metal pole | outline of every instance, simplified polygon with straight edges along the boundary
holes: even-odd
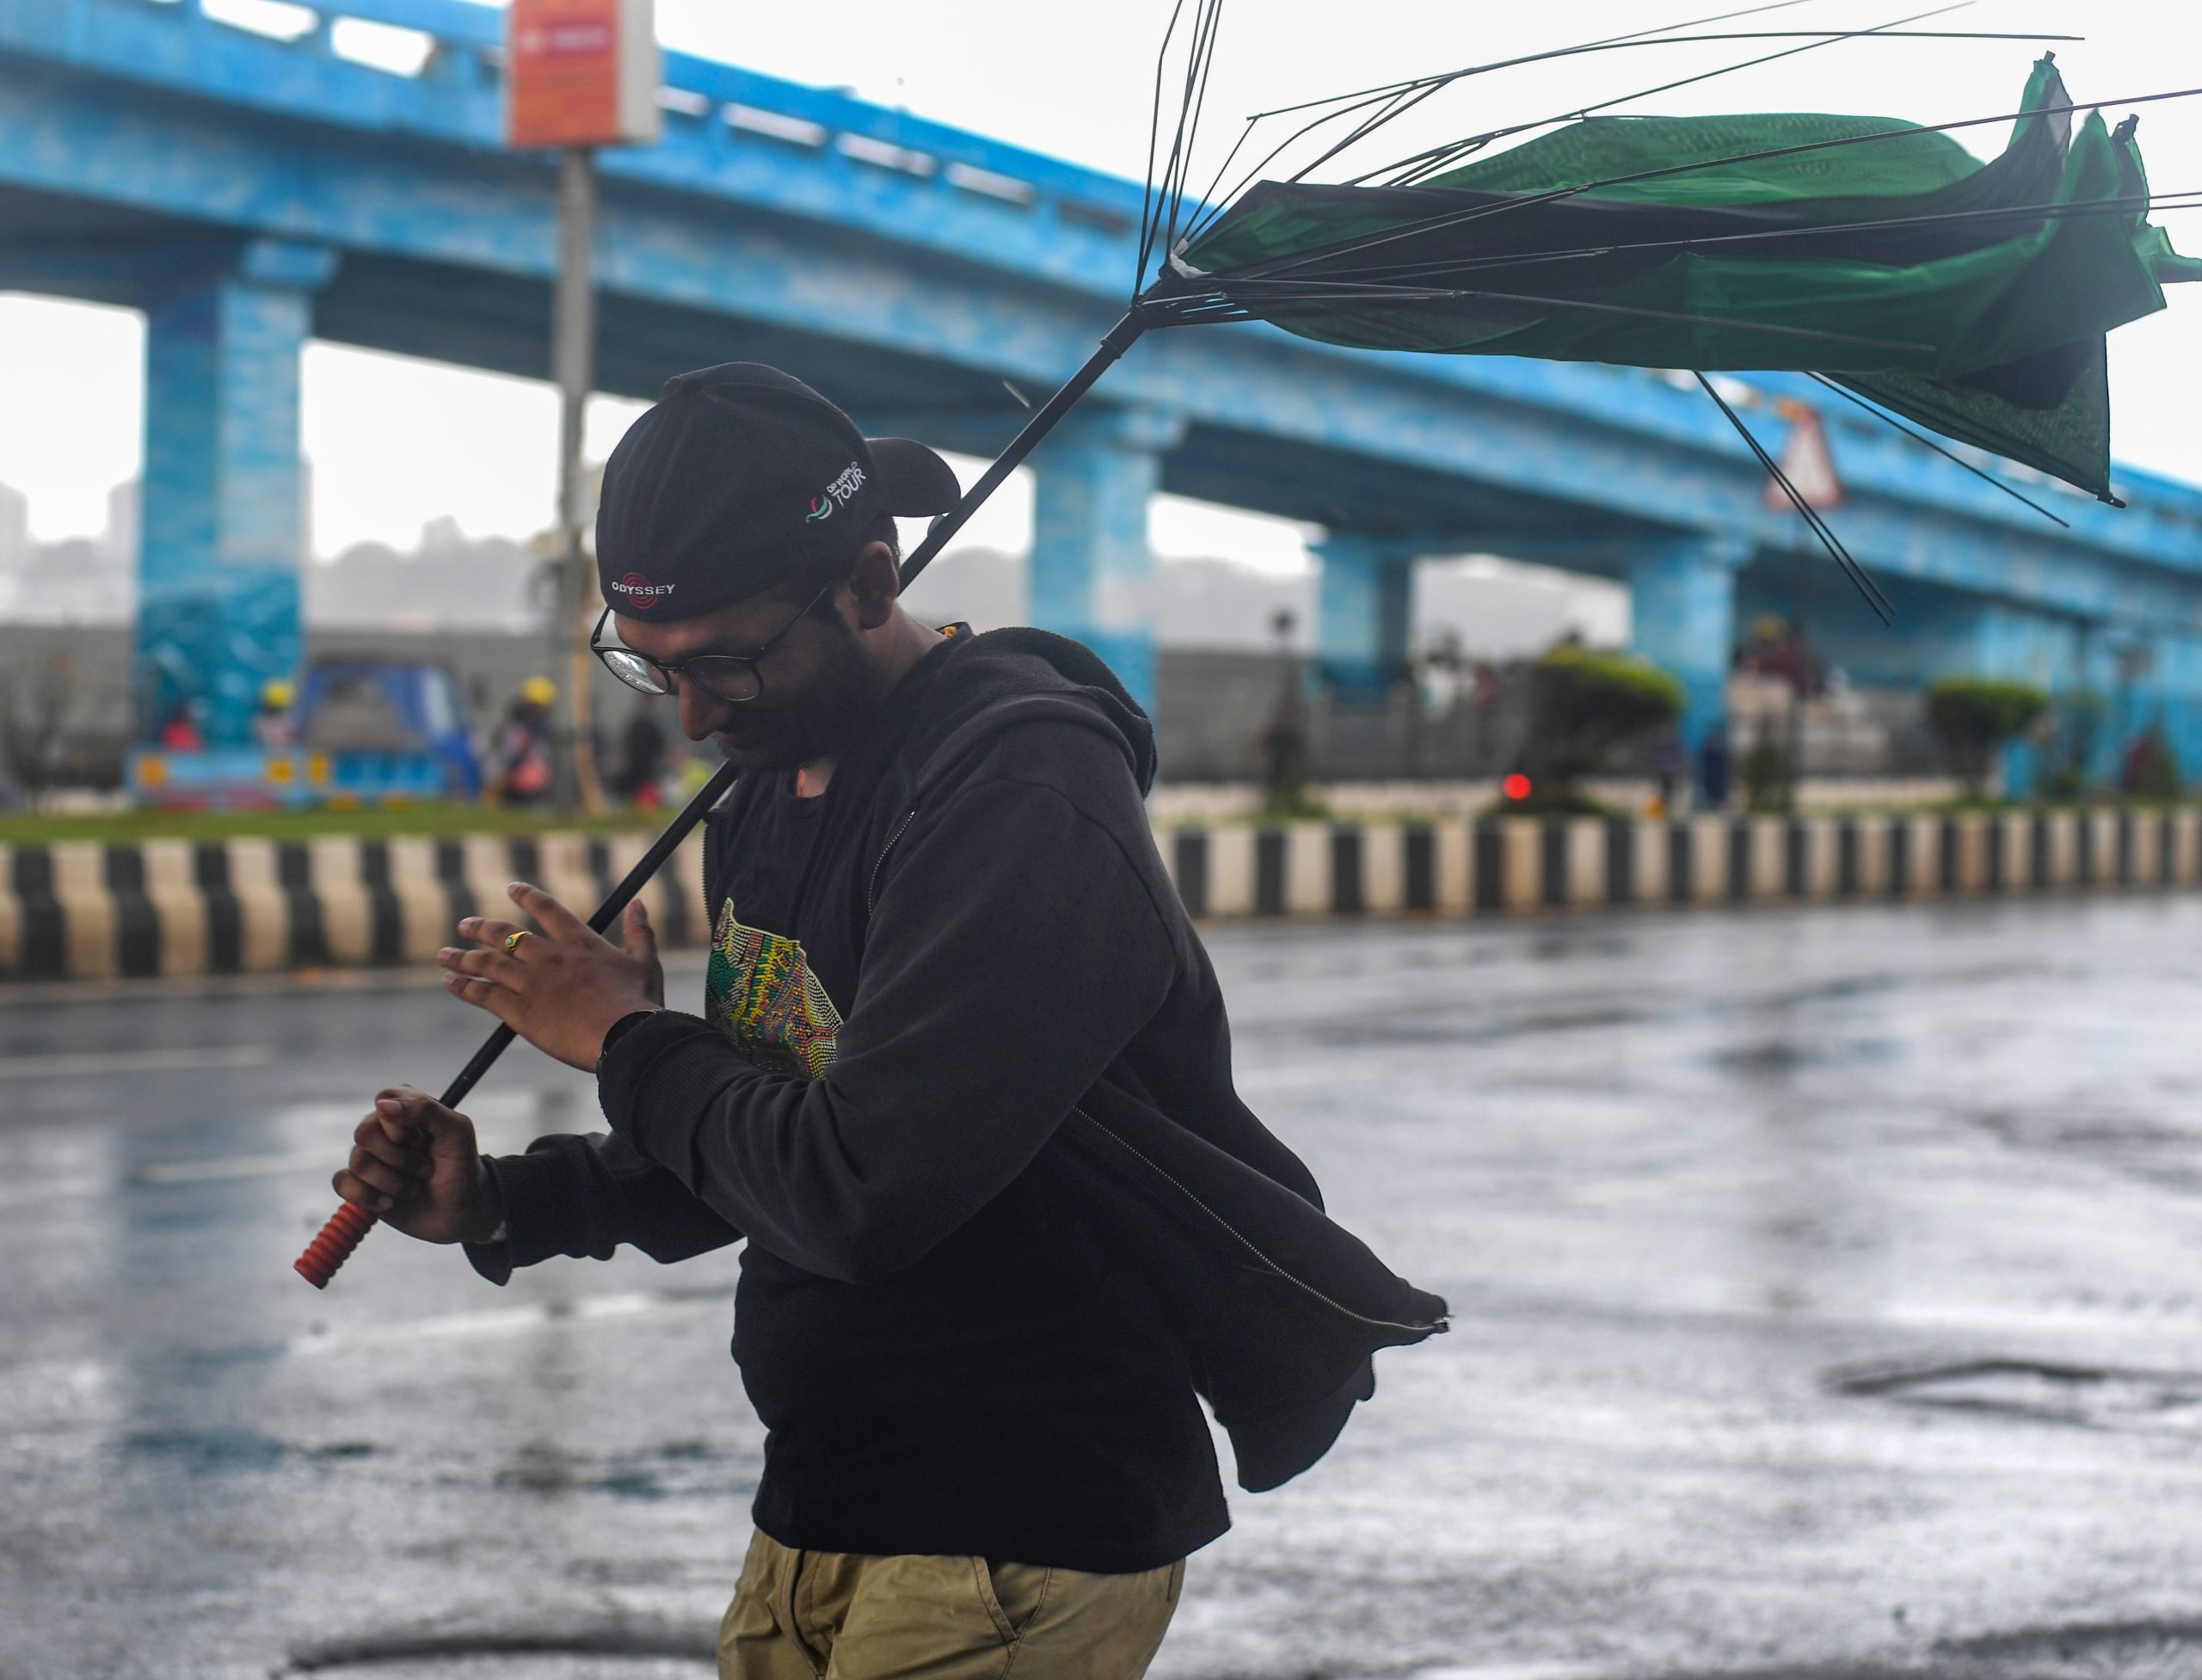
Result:
[[[604,800],[595,766],[591,718],[591,670],[586,636],[595,614],[594,575],[583,542],[587,516],[583,444],[586,403],[594,382],[594,310],[593,255],[597,180],[593,148],[572,147],[561,156],[558,197],[558,257],[554,296],[551,361],[561,403],[558,499],[559,569],[550,649],[553,672],[564,671],[556,716],[557,801],[561,809],[600,809]]]

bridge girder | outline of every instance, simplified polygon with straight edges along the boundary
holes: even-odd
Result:
[[[446,44],[421,77],[393,77],[333,57],[323,35],[288,45],[218,26],[183,2],[0,0],[0,285],[135,303],[180,260],[274,237],[330,252],[335,274],[311,301],[312,331],[332,340],[538,377],[544,373],[555,216],[549,163],[499,149],[494,12],[445,0],[341,0],[322,9],[427,28]],[[1113,316],[1129,279],[1131,185],[833,94],[674,55],[667,77],[704,114],[672,114],[662,145],[606,156],[601,370],[606,389],[648,397],[671,371],[736,356],[796,366],[863,417],[886,414],[953,448],[992,450],[1023,417],[1000,382],[1039,392],[1073,368]],[[1161,334],[1138,347],[1096,394],[1109,407],[1171,420],[1150,483],[1400,545],[1499,551],[1621,578],[1680,538],[1744,544],[1763,566],[1824,563],[1799,520],[1765,509],[1757,466],[1700,394],[1627,370],[1491,360],[1378,357],[1297,342],[1264,328]],[[1845,540],[1902,602],[1906,582],[2078,626],[2121,625],[2202,648],[2202,494],[2138,477],[2127,514],[2059,496],[2073,529],[2060,532],[1957,469],[1836,406],[1826,417],[1851,497],[1838,520]],[[736,131],[723,118],[737,106],[818,130],[815,145]],[[1762,408],[1750,419],[1778,450],[1786,423]],[[882,165],[896,151],[927,167]]]

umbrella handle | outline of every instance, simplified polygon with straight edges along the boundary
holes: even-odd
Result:
[[[587,925],[599,933],[606,932],[707,813],[730,788],[740,771],[729,762],[720,766],[591,915]],[[294,1269],[317,1289],[324,1289],[377,1221],[376,1215],[344,1202],[294,1264]],[[516,1036],[511,1026],[500,1024],[439,1098],[447,1107],[460,1102]]]
[[[377,1221],[376,1215],[347,1201],[330,1216],[315,1239],[294,1263],[294,1270],[316,1289],[323,1289]]]

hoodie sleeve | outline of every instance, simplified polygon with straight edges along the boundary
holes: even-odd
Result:
[[[741,1232],[695,1197],[677,1178],[617,1136],[599,1133],[578,1135],[556,1135],[537,1139],[523,1154],[488,1158],[484,1164],[498,1191],[505,1217],[506,1240],[494,1244],[464,1245],[470,1262],[481,1275],[502,1286],[514,1271],[557,1255],[609,1260],[618,1246],[627,1243],[663,1264],[680,1261],[741,1240]]]
[[[804,1269],[847,1282],[872,1282],[912,1265],[1012,1181],[1169,993],[1178,970],[1173,938],[1153,894],[1158,872],[1136,862],[1130,846],[1153,849],[1142,809],[1119,751],[1091,731],[1061,725],[1043,731],[1077,758],[1051,753],[1046,778],[1021,778],[1012,768],[975,778],[913,820],[895,849],[871,920],[859,985],[831,1067],[815,1081],[755,1068],[705,1022],[666,1011],[636,1026],[606,1055],[600,1096],[615,1131],[760,1246]]]

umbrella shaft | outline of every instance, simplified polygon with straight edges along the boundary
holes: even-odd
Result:
[[[1113,326],[1083,366],[1033,415],[1012,440],[950,511],[935,520],[920,544],[901,564],[901,584],[905,589],[1103,374],[1146,329],[1147,320],[1136,307]]]
[[[588,918],[588,927],[600,933],[607,932],[630,902],[733,783],[738,772],[735,765],[723,764]],[[440,1100],[446,1106],[455,1106],[469,1092],[515,1037],[514,1030],[502,1025],[491,1034],[442,1094]]]

